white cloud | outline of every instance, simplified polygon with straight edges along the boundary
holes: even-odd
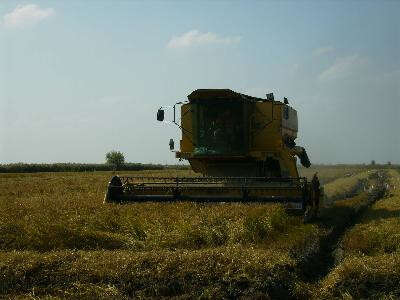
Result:
[[[363,58],[356,54],[350,56],[338,58],[333,65],[332,65],[321,73],[319,74],[318,79],[322,81],[331,80],[348,77],[355,74],[362,70],[363,67],[368,63],[367,59]]]
[[[211,32],[203,33],[196,30],[192,30],[185,33],[180,36],[175,36],[171,38],[167,45],[168,48],[181,48],[209,44],[232,44],[240,42],[241,38],[240,36],[228,37],[223,37],[219,36],[215,33]]]
[[[43,20],[55,14],[54,8],[50,8],[42,9],[38,5],[34,4],[27,4],[25,5],[18,5],[14,10],[7,14],[3,18],[3,23],[5,27],[12,28],[21,28],[34,25]]]
[[[312,53],[314,56],[320,56],[334,51],[335,49],[331,46],[324,46],[326,47],[321,47],[314,50]]]

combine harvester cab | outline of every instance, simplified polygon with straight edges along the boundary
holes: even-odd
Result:
[[[104,202],[123,203],[149,201],[167,202],[173,201],[214,202],[274,202],[281,203],[288,209],[303,211],[306,219],[312,218],[317,213],[322,195],[317,176],[310,182],[305,178],[299,176],[296,164],[297,156],[303,166],[310,167],[310,161],[304,148],[296,145],[298,126],[296,110],[289,106],[286,97],[282,102],[274,100],[273,94],[267,94],[266,100],[234,92],[228,89],[198,89],[189,94],[187,103],[178,102],[173,106],[174,112],[173,123],[180,127],[182,134],[179,150],[175,152],[176,158],[188,160],[193,170],[204,176],[179,178],[163,177],[124,177],[114,176],[110,181]],[[177,124],[175,115],[177,106],[181,107],[181,123]],[[160,108],[157,113],[157,121],[164,121],[164,109]],[[174,142],[170,140],[170,150],[174,149]]]

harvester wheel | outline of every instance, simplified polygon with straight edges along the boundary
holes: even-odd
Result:
[[[304,223],[308,223],[312,221],[312,207],[308,205],[305,210],[304,212],[303,221]]]
[[[308,189],[309,191],[309,198],[304,214],[304,221],[305,223],[310,222],[317,218],[319,210],[320,201],[321,195],[321,190],[320,183],[318,178],[317,173],[315,173],[311,182]]]
[[[304,213],[304,223],[308,223],[314,221],[316,219],[318,212],[318,208],[314,206],[307,206]]]
[[[313,221],[318,217],[319,207],[319,201],[316,201],[316,199],[311,198],[309,203],[306,206],[304,213],[304,223],[308,223]]]
[[[110,181],[108,185],[107,191],[104,199],[104,203],[120,203],[120,199],[123,193],[123,185],[121,180],[119,176],[113,176]]]

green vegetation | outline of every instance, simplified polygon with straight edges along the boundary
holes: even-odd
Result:
[[[64,298],[108,299],[113,298],[178,296],[185,298],[198,297],[207,298],[268,296],[274,298],[311,298],[316,282],[304,282],[304,269],[320,252],[324,242],[339,225],[350,220],[370,202],[366,191],[351,199],[339,201],[322,211],[320,221],[313,224],[303,224],[302,217],[288,214],[280,205],[254,204],[141,203],[129,205],[103,205],[102,201],[107,183],[113,172],[78,173],[0,174],[0,279],[0,297],[41,297],[52,296]],[[195,176],[193,172],[186,170],[146,170],[135,172],[123,172],[130,175],[157,176]],[[349,188],[361,178],[356,175],[347,178]],[[328,295],[329,289],[320,287]]]
[[[0,173],[26,173],[49,172],[81,172],[104,171],[114,171],[114,165],[110,164],[92,164],[70,163],[39,164],[14,163],[12,164],[0,164]],[[129,171],[152,170],[160,170],[165,169],[165,166],[153,164],[129,163],[124,163],[123,167],[120,167],[120,170]]]
[[[124,166],[125,162],[125,158],[123,153],[122,152],[113,150],[107,153],[106,154],[106,163],[113,166],[116,170],[118,170],[122,168]]]

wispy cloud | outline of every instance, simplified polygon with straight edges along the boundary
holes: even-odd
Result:
[[[3,18],[3,25],[8,28],[23,28],[28,26],[32,26],[51,16],[55,14],[55,10],[52,8],[46,8],[44,9],[35,4],[28,4],[24,5],[18,5],[14,10],[9,13],[5,14]]]
[[[335,50],[334,47],[330,46],[324,46],[326,47],[321,47],[314,49],[315,50],[311,53],[315,56],[319,56],[324,55],[328,53],[333,52]]]
[[[334,63],[334,64],[329,67],[321,73],[319,74],[318,79],[323,81],[330,80],[347,77],[359,72],[369,61],[365,58],[361,57],[356,54],[354,55],[338,58]]]
[[[232,44],[240,42],[241,38],[240,36],[227,37],[223,37],[216,34],[217,33],[209,32],[203,33],[197,30],[191,30],[179,36],[175,36],[171,38],[167,45],[167,48],[181,48],[201,45],[210,44]]]

